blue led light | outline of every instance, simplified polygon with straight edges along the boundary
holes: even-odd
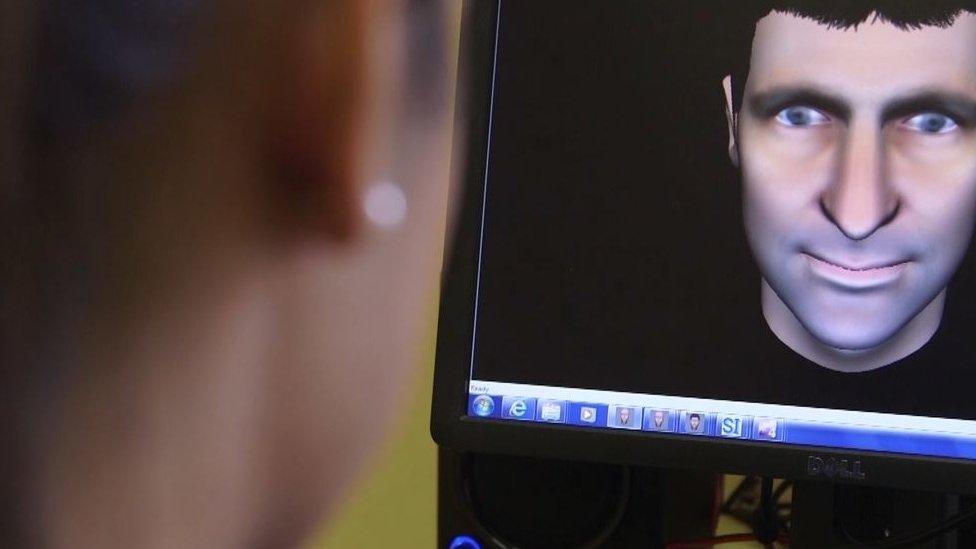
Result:
[[[449,549],[481,549],[480,543],[470,536],[460,535],[454,538],[449,546]]]

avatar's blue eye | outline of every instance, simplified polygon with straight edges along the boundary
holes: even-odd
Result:
[[[932,134],[944,134],[955,130],[959,127],[953,119],[945,115],[937,113],[921,113],[906,120],[903,124],[908,128],[915,131]]]
[[[830,119],[820,111],[810,107],[802,106],[791,106],[780,111],[775,117],[778,122],[790,127],[802,127],[826,124]]]

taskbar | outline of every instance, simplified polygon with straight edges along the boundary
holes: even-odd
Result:
[[[571,425],[579,427],[743,440],[953,458],[976,459],[976,421],[729,401],[660,395],[651,395],[472,380],[469,385],[468,414],[477,417],[513,421]]]

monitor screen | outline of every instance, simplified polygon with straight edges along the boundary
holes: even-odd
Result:
[[[607,436],[696,437],[782,447],[797,446],[976,460],[976,267],[971,249],[976,207],[976,48],[976,15],[918,7],[918,13],[782,11],[713,8],[711,4],[638,1],[603,3],[546,1],[496,3],[492,30],[485,124],[467,130],[484,133],[482,150],[465,176],[467,199],[477,204],[462,222],[472,224],[470,331],[465,362],[468,419],[601,431]]]

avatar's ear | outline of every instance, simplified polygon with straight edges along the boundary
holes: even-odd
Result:
[[[363,96],[366,92],[368,71],[365,36],[368,24],[368,12],[361,0],[339,0],[318,4],[294,25],[295,32],[283,40],[282,60],[268,128],[271,180],[278,187],[272,191],[281,197],[280,214],[274,222],[288,226],[279,228],[324,237],[334,241],[347,241],[353,237],[360,220],[358,172],[363,145],[359,135],[365,119]]]
[[[726,75],[722,81],[725,98],[725,111],[727,119],[729,138],[728,151],[730,159],[735,166],[739,167],[740,161],[736,138],[737,115],[733,112],[731,84],[731,75]]]

